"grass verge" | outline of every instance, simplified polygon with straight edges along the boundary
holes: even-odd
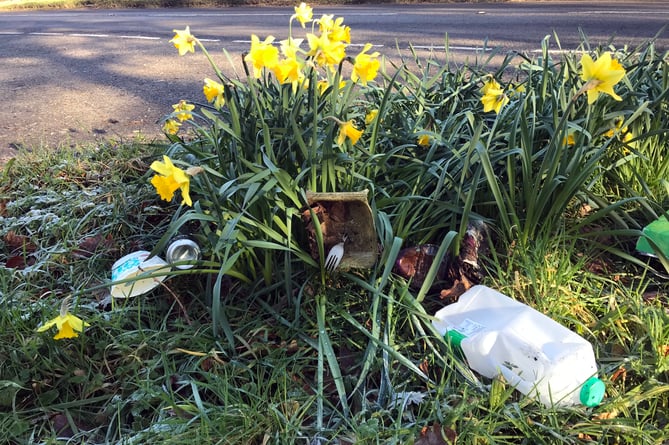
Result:
[[[162,146],[107,146],[24,154],[5,168],[1,199],[3,265],[0,269],[0,297],[4,309],[0,316],[0,440],[4,443],[188,443],[195,440],[224,444],[302,444],[322,438],[330,443],[470,443],[632,443],[659,444],[667,440],[668,358],[667,298],[664,281],[609,256],[590,258],[580,247],[557,239],[543,239],[530,251],[512,253],[512,257],[493,267],[487,283],[509,294],[527,296],[527,302],[584,335],[594,345],[608,390],[605,402],[595,409],[547,409],[519,395],[501,381],[487,381],[467,372],[446,346],[426,328],[428,308],[438,307],[440,299],[430,296],[420,305],[402,279],[382,273],[378,280],[353,276],[329,281],[326,287],[302,284],[298,293],[274,297],[270,289],[260,289],[240,301],[233,282],[225,282],[220,297],[230,337],[214,335],[204,281],[190,274],[172,278],[146,296],[110,303],[107,289],[111,264],[124,253],[141,248],[151,249],[169,225],[169,210],[155,198],[146,174],[148,165],[164,151]],[[74,311],[94,326],[69,344],[35,332],[35,328],[56,314],[63,295],[82,290]],[[344,409],[335,379],[339,379],[349,397]],[[327,361],[332,353],[342,374],[334,376]],[[328,333],[326,348],[319,334],[325,325]]]

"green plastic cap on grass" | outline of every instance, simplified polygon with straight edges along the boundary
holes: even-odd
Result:
[[[591,377],[582,385],[580,393],[580,402],[587,407],[594,407],[600,404],[605,394],[605,385],[603,381],[596,377]]]
[[[447,333],[446,337],[450,342],[450,343],[459,348],[461,347],[461,341],[466,338],[467,338],[467,336],[461,333],[456,330],[448,330]]]
[[[650,239],[658,248],[665,257],[669,255],[669,221],[663,216],[662,216],[645,227],[644,227],[643,232],[644,236],[639,237],[635,248],[640,252],[652,255],[657,255],[657,253],[648,240]]]

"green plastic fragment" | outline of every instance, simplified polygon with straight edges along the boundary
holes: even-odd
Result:
[[[669,256],[669,222],[664,215],[646,226],[642,231],[644,235],[637,240],[636,249],[640,252],[656,256],[658,253],[649,240],[650,239],[653,243],[665,257]]]

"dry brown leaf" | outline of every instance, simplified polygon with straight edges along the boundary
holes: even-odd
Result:
[[[425,427],[421,430],[420,437],[416,440],[415,445],[447,445],[454,444],[458,434],[450,428],[441,426],[438,422],[434,422],[431,427]]]
[[[63,414],[58,413],[51,416],[50,419],[53,431],[61,438],[70,438],[74,436],[74,433],[69,424],[67,416]]]
[[[597,275],[609,275],[609,265],[605,260],[601,259],[593,259],[585,263],[585,268],[590,272]]]
[[[428,374],[429,370],[429,364],[426,358],[419,364],[419,368],[423,373]]]
[[[621,379],[624,381],[626,380],[627,370],[623,367],[619,367],[612,375],[610,379],[612,383],[618,381],[616,380]]]
[[[10,269],[17,269],[21,270],[35,263],[35,259],[31,256],[16,255],[14,256],[8,257],[5,263],[4,267]]]
[[[20,235],[13,231],[10,231],[5,234],[4,238],[4,242],[9,248],[9,250],[15,250],[20,249],[24,252],[30,253],[35,251],[37,249],[36,245],[32,243],[28,237],[24,235]]]
[[[578,211],[578,216],[582,218],[583,218],[591,214],[593,209],[592,208],[589,204],[585,203],[583,203],[580,207]]]
[[[79,420],[73,419],[71,424],[67,415],[60,413],[55,413],[48,416],[51,423],[52,430],[56,433],[59,438],[73,438],[76,434],[78,430],[90,430],[90,427]]]
[[[613,419],[617,417],[618,415],[618,411],[616,410],[612,410],[614,411],[601,413],[594,416],[593,419],[600,420],[604,420]]]
[[[82,258],[89,258],[98,250],[102,248],[110,251],[114,247],[114,242],[110,233],[105,237],[98,235],[92,236],[84,238],[79,244],[77,249],[72,252],[75,257]]]

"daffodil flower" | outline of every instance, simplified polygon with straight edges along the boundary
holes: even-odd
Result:
[[[359,54],[355,58],[353,70],[351,75],[351,79],[354,83],[361,79],[362,84],[365,85],[376,77],[380,66],[380,62],[378,59],[380,53],[376,52],[370,54],[366,54],[372,47],[372,43],[367,43]]]
[[[281,53],[286,57],[282,60],[278,61],[272,70],[280,83],[295,83],[303,79],[304,75],[302,71],[302,62],[298,57],[298,52],[302,39],[295,39],[289,38],[280,42],[280,47]]]
[[[188,25],[184,30],[172,30],[175,34],[174,38],[169,41],[178,49],[180,57],[184,55],[188,52],[194,53],[195,47],[196,39],[190,32]]]
[[[67,338],[76,338],[80,332],[83,332],[84,328],[90,325],[69,312],[69,305],[70,297],[66,297],[62,302],[59,315],[46,323],[37,329],[37,332],[43,332],[56,325],[58,331],[53,338],[57,340]]]
[[[348,121],[339,123],[339,132],[337,142],[340,146],[344,143],[347,138],[351,140],[351,144],[356,144],[364,131],[357,129],[352,119]]]
[[[332,86],[334,86],[326,79],[322,79],[317,82],[317,89],[320,95],[322,95]],[[345,80],[341,80],[338,87],[339,91],[344,89],[346,85],[346,81]]]
[[[170,135],[176,135],[181,127],[181,123],[173,119],[169,119],[167,120],[166,120],[162,128],[163,132]]]
[[[365,117],[365,123],[366,125],[370,125],[376,118],[378,116],[379,110],[377,109],[373,109],[368,112]]]
[[[604,135],[611,138],[615,137],[623,143],[627,147],[636,148],[636,142],[631,142],[635,137],[632,131],[629,130],[628,127],[623,127],[623,118],[617,118],[614,123],[614,128],[609,129]],[[626,148],[624,151],[625,153],[630,152]]]
[[[423,135],[418,136],[417,141],[417,145],[418,145],[425,148],[426,147],[428,147],[430,142],[430,138],[429,135],[425,134],[421,134]]]
[[[184,100],[180,100],[179,103],[172,105],[175,114],[175,118],[182,122],[189,120],[193,118],[191,111],[196,107],[192,104],[190,104]]]
[[[323,33],[319,36],[308,32],[307,39],[310,49],[307,53],[307,55],[312,57],[318,66],[333,67],[337,65],[343,60],[346,55],[346,46],[342,41],[330,39],[327,34]]]
[[[495,79],[489,79],[484,85],[482,89],[483,96],[481,98],[484,108],[484,112],[494,111],[498,114],[502,107],[506,105],[509,101],[509,99]]]
[[[164,155],[163,162],[155,161],[151,164],[150,168],[158,173],[151,178],[151,183],[155,188],[160,198],[166,201],[172,201],[175,190],[180,189],[183,198],[182,203],[192,207],[192,201],[189,194],[190,180],[189,176],[187,172],[175,166],[169,157]]]
[[[251,36],[251,48],[244,60],[252,65],[253,69],[253,74],[256,79],[261,77],[263,68],[273,69],[278,62],[279,56],[279,50],[272,45],[274,38],[273,36],[269,36],[262,42],[255,34]]]
[[[297,58],[301,43],[303,42],[303,39],[297,39],[290,38],[280,41],[280,49],[281,53],[287,58]]]
[[[570,133],[563,137],[563,145],[568,146],[574,146],[576,141],[573,133]]]
[[[205,78],[204,81],[203,92],[208,102],[213,103],[216,108],[221,108],[225,104],[224,93],[224,86],[218,82],[215,81],[209,78]]]
[[[349,44],[351,40],[350,35],[350,27],[343,25],[344,18],[339,16],[336,20],[333,15],[322,15],[318,21],[321,34],[325,36],[329,40],[343,42]]]
[[[614,126],[605,133],[605,136],[609,137],[613,137],[622,134],[624,135],[628,133],[628,127],[623,127],[623,118],[617,118],[614,122]]]
[[[273,71],[278,81],[282,84],[287,83],[291,83],[299,81],[303,76],[300,67],[299,61],[295,58],[285,58],[274,66]]]
[[[305,28],[306,23],[311,22],[313,15],[313,8],[309,6],[305,3],[303,1],[300,5],[294,8],[295,14],[291,17],[298,20],[303,28]]]
[[[580,61],[582,68],[581,78],[585,83],[576,95],[587,92],[588,98],[588,104],[594,103],[598,98],[600,93],[607,94],[617,101],[621,101],[623,99],[614,92],[613,87],[625,76],[625,70],[619,62],[613,58],[609,52],[605,52],[595,61],[587,54],[583,54]]]

